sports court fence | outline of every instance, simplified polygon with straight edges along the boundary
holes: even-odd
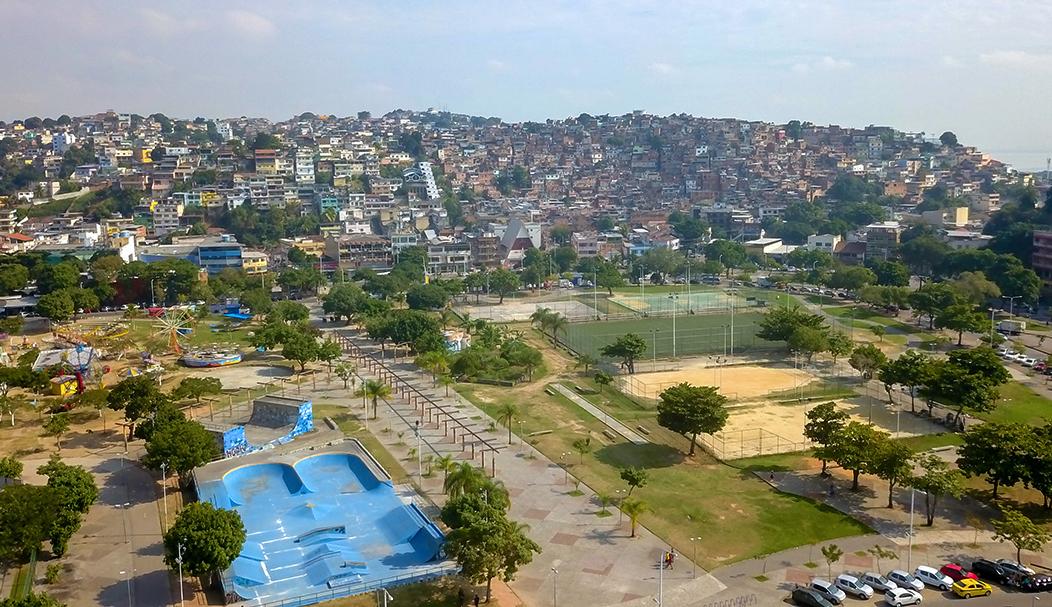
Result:
[[[746,429],[720,432],[715,434],[698,434],[698,442],[715,457],[721,460],[731,460],[766,455],[797,452],[807,450],[814,445],[809,441],[793,441],[763,428],[750,428]]]
[[[648,347],[643,359],[654,357],[661,358],[704,355],[716,356],[747,355],[784,349],[784,345],[757,337],[756,314],[742,314],[740,320],[737,313],[732,327],[729,315],[710,315],[678,318],[675,323],[669,318],[653,318],[619,322],[573,323],[566,327],[563,340],[570,348],[579,353],[587,353],[599,359],[602,348],[628,333],[635,333],[646,341]]]

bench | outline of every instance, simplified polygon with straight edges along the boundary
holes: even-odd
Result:
[[[617,437],[614,433],[609,430],[608,430],[603,429],[602,434],[612,441],[618,441]]]
[[[636,428],[638,431],[645,435],[649,435],[650,431],[646,428],[640,425],[637,425]]]
[[[544,392],[551,396],[555,396],[557,393],[551,386],[547,386],[546,388],[545,386]]]
[[[527,434],[527,438],[531,438],[533,437],[546,435],[552,433],[552,430],[540,430],[542,431],[537,431],[530,433]]]

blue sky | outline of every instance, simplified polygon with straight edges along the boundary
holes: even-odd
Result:
[[[396,108],[437,108],[514,120],[560,118],[582,113],[621,113],[633,110],[779,121],[797,119],[851,126],[878,124],[931,133],[953,130],[964,143],[977,145],[1025,168],[1041,166],[1052,147],[1052,120],[1047,109],[1052,95],[1052,3],[954,0],[816,1],[745,0],[707,1],[392,0],[327,2],[265,0],[158,3],[4,0],[0,5],[0,21],[8,26],[0,40],[6,81],[0,89],[0,119],[95,112],[107,109],[187,117],[261,115],[280,120],[303,111],[346,115],[363,108],[380,113]]]

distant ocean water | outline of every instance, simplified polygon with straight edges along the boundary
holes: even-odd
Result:
[[[1044,171],[1046,168],[1046,162],[1048,158],[1052,157],[1052,150],[1041,151],[1029,150],[983,150],[993,158],[1010,165],[1017,170],[1025,172],[1033,172]]]

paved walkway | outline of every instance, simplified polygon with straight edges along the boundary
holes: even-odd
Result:
[[[100,491],[99,498],[86,516],[81,527],[71,540],[66,556],[60,562],[66,567],[57,584],[39,587],[71,607],[90,606],[158,606],[171,604],[174,584],[164,563],[157,478],[130,459],[141,456],[141,450],[134,448],[129,457],[123,454],[123,447],[114,447],[90,456],[64,458],[65,463],[80,465],[93,474]],[[35,470],[47,460],[26,459],[23,480],[30,484],[44,484],[47,480],[39,476]],[[40,577],[48,563],[43,561],[38,564],[37,572]],[[192,595],[187,585],[187,596]]]
[[[636,538],[629,538],[628,521],[615,516],[601,518],[594,491],[580,484],[581,496],[571,494],[576,485],[566,471],[529,445],[516,438],[511,446],[503,443],[503,433],[489,416],[455,394],[447,398],[443,389],[432,388],[431,378],[403,360],[396,364],[388,358],[387,365],[429,397],[449,409],[463,413],[457,417],[492,444],[503,447],[494,460],[487,454],[486,470],[493,468],[512,498],[511,518],[529,525],[529,534],[544,550],[520,570],[510,585],[526,606],[537,607],[552,605],[555,591],[561,604],[587,606],[624,605],[639,607],[652,605],[660,581],[664,584],[664,607],[683,607],[723,589],[723,584],[700,569],[695,579],[691,562],[681,557],[674,571],[659,572],[656,563],[668,545],[640,526]],[[416,446],[413,429],[417,420],[421,420],[421,438],[423,455],[452,455],[459,460],[481,462],[481,453],[472,454],[461,442],[452,442],[440,423],[430,423],[417,407],[400,398],[392,398],[386,407],[381,403],[377,420],[368,420],[372,432],[411,474],[417,471],[416,455],[409,456],[409,449]],[[362,401],[343,389],[339,380],[324,386],[319,380],[319,389],[311,391],[316,403],[337,404],[362,413]],[[441,474],[422,478],[414,473],[415,480],[435,501],[442,502]],[[365,352],[379,354],[379,349],[372,342],[346,330],[340,332]],[[357,369],[362,378],[374,378],[361,363]]]
[[[615,419],[611,417],[575,392],[566,386],[560,383],[553,383],[552,388],[601,421],[611,429],[630,441],[636,444],[648,444],[649,442],[637,433]]]

